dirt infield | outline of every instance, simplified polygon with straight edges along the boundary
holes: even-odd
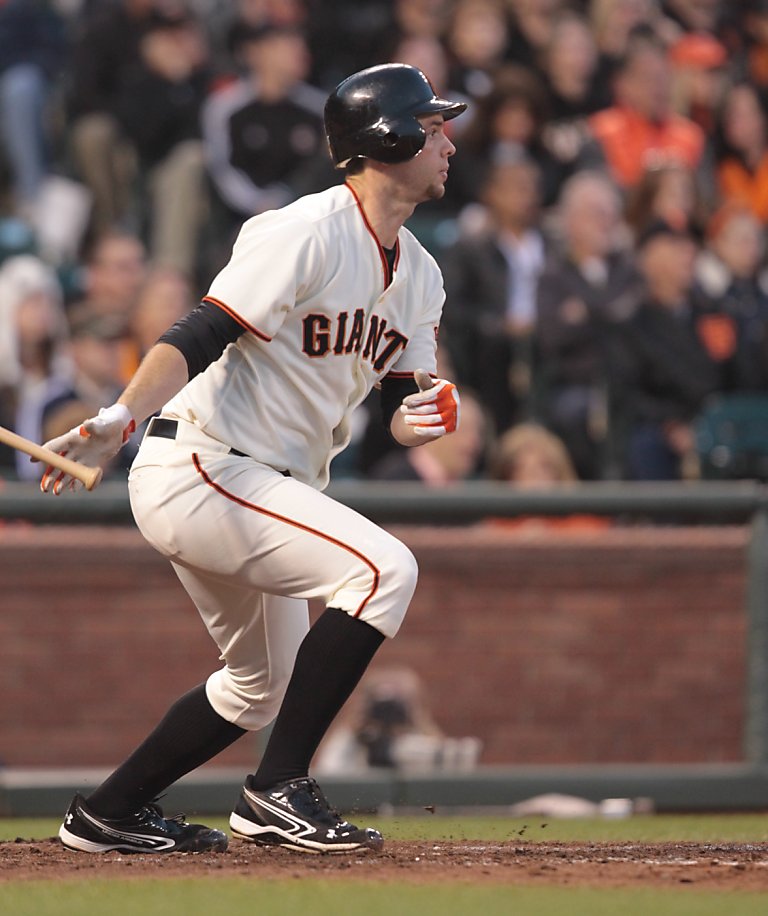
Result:
[[[179,876],[346,879],[419,883],[463,882],[520,885],[556,885],[611,887],[694,885],[703,889],[768,891],[768,843],[751,844],[641,843],[559,843],[510,841],[506,843],[425,841],[389,842],[381,853],[339,856],[318,856],[261,847],[233,840],[227,853],[151,855],[126,855],[115,853],[92,855],[68,851],[56,839],[33,841],[21,839],[0,844],[0,880],[175,877]]]

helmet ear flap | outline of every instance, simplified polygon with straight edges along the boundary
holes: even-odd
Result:
[[[413,116],[388,121],[381,119],[374,125],[369,133],[372,143],[369,155],[373,158],[383,162],[391,164],[405,161],[414,157],[420,152],[426,139],[426,135],[417,118]]]

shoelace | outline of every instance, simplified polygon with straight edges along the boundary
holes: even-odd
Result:
[[[316,806],[316,810],[320,812],[329,814],[335,819],[337,823],[342,823],[342,819],[338,811],[331,807],[316,781],[309,779],[306,784],[310,795]]]
[[[165,816],[160,805],[156,803],[151,803],[144,806],[142,810],[148,811],[149,813],[158,817],[164,820],[174,822],[179,825],[182,826],[186,824],[186,815],[182,813],[171,817],[165,817]]]

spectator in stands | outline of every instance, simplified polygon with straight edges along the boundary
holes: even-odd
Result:
[[[512,13],[512,24],[508,52],[508,59],[515,62],[534,72],[539,69],[546,48],[550,42],[554,20],[566,4],[563,0],[507,0]]]
[[[450,85],[466,96],[478,99],[491,91],[493,74],[504,61],[509,39],[510,21],[504,0],[458,0],[452,8],[445,36],[445,42],[452,61]]]
[[[96,238],[86,254],[81,286],[83,294],[69,307],[72,318],[79,318],[80,313],[117,316],[127,325],[131,318],[138,294],[144,282],[147,268],[145,247],[137,235],[113,229]]]
[[[601,148],[613,176],[622,188],[629,189],[638,182],[648,167],[671,161],[680,162],[693,169],[705,169],[705,138],[700,126],[673,111],[671,95],[672,75],[666,52],[660,42],[645,34],[631,40],[614,80],[616,104],[591,116],[590,127]]]
[[[318,772],[338,774],[353,773],[375,768],[427,771],[447,769],[469,770],[476,764],[482,745],[477,738],[447,738],[434,719],[425,698],[422,684],[416,672],[409,668],[379,668],[366,675],[357,691],[321,744],[315,763]]]
[[[381,4],[390,6],[391,20],[388,28],[384,29],[379,41],[377,57],[389,58],[389,52],[394,45],[407,38],[440,38],[445,34],[452,0],[395,0],[390,4]]]
[[[111,231],[97,238],[87,254],[80,284],[80,293],[68,307],[68,320],[73,325],[93,317],[108,317],[123,326],[125,339],[121,349],[119,367],[123,379],[126,383],[136,365],[135,352],[128,335],[138,296],[146,275],[147,266],[144,246],[136,236],[127,232]]]
[[[716,33],[719,24],[722,10],[725,5],[721,0],[664,0],[663,6],[666,14],[677,26],[685,32],[695,32]]]
[[[522,150],[537,162],[541,171],[542,204],[547,207],[556,197],[562,177],[562,166],[545,147],[542,137],[547,117],[547,99],[545,87],[540,79],[531,72],[517,65],[505,65],[495,73],[491,91],[475,103],[468,123],[462,135],[462,140],[451,162],[451,179],[446,188],[446,194],[462,205],[477,201],[484,172],[490,162],[505,150]]]
[[[303,30],[307,25],[310,13],[304,0],[236,0],[230,5],[230,18],[227,38],[230,55],[237,57],[237,50],[243,37],[250,35],[253,31],[270,25],[280,28]]]
[[[768,0],[750,0],[745,6],[737,10],[732,8],[731,12],[735,14],[728,30],[727,42],[732,54],[737,59],[741,74],[763,94],[768,88]]]
[[[588,116],[609,103],[610,97],[606,83],[597,79],[597,48],[587,20],[569,9],[557,15],[553,22],[549,41],[542,54],[541,61],[547,95],[548,117],[542,133],[542,141],[545,148],[559,165],[559,184],[579,169],[601,167],[604,160],[588,126]]]
[[[559,14],[553,21],[549,41],[542,54],[542,66],[549,98],[549,117],[556,122],[568,121],[590,114],[599,109],[605,100],[604,87],[597,86],[596,79],[598,56],[596,43],[587,20],[569,9]]]
[[[724,204],[712,217],[708,226],[706,246],[697,260],[695,274],[698,285],[709,301],[717,304],[717,315],[727,316],[733,323],[733,329],[725,340],[733,342],[723,353],[720,388],[724,391],[768,391],[768,276],[764,268],[765,242],[763,227],[753,213],[741,204]],[[720,335],[728,335],[728,329],[720,320]],[[705,315],[713,329],[717,328],[711,315]]]
[[[271,208],[277,208],[303,194],[319,188],[325,179],[335,179],[324,152],[325,142],[322,115],[325,95],[305,82],[310,68],[309,52],[303,33],[291,28],[266,25],[240,34],[237,54],[245,70],[244,76],[234,84],[210,95],[203,109],[203,128],[208,169],[217,195],[226,209],[226,223],[231,232],[247,217]]]
[[[55,392],[44,401],[41,412],[41,426],[43,441],[62,434],[96,413],[100,404],[114,401],[124,387],[123,363],[129,347],[128,332],[123,322],[115,315],[83,315],[70,324],[69,350],[72,368],[68,386]],[[135,434],[132,439],[107,467],[105,474],[121,468],[123,474],[129,468],[141,438]]]
[[[706,346],[696,321],[699,315],[693,289],[693,271],[698,247],[690,233],[659,221],[650,225],[638,241],[638,261],[645,283],[644,295],[634,315],[621,325],[613,340],[613,370],[618,403],[626,425],[626,475],[633,480],[668,480],[690,476],[695,452],[692,423],[707,396],[718,389],[720,378],[717,362]]]
[[[615,74],[625,56],[632,36],[638,31],[644,29],[649,30],[668,44],[677,37],[678,31],[661,13],[658,0],[588,0],[588,14],[592,32],[596,42],[599,54],[598,73],[598,82],[609,91]]]
[[[120,373],[122,349],[128,331],[118,316],[84,314],[70,324],[69,351],[72,362],[71,385],[65,390],[57,393],[46,401],[43,410],[43,436],[45,440],[61,434],[98,411],[99,405],[113,401],[122,390],[123,382]]]
[[[131,336],[136,348],[136,365],[165,331],[195,307],[196,302],[189,279],[185,274],[171,268],[156,268],[149,273],[139,292],[131,312],[130,328]]]
[[[489,169],[481,191],[482,221],[474,231],[468,232],[441,257],[446,296],[442,326],[443,340],[451,356],[458,382],[477,392],[491,414],[496,431],[502,431],[529,413],[531,337],[535,322],[537,283],[545,260],[545,240],[539,228],[540,174],[537,164],[520,149],[500,153]]]
[[[194,276],[200,232],[205,214],[205,170],[200,125],[200,111],[209,88],[210,74],[207,64],[207,48],[201,27],[191,16],[174,14],[155,17],[142,36],[139,45],[139,62],[126,75],[118,101],[121,124],[137,152],[140,174],[147,198],[148,245],[152,264],[172,267]]]
[[[722,200],[739,202],[750,208],[765,226],[768,222],[768,121],[764,105],[758,92],[751,84],[742,81],[736,83],[727,90],[718,124],[717,151],[717,183]]]
[[[51,167],[50,105],[53,85],[63,64],[66,48],[63,21],[49,2],[30,3],[26,0],[6,0],[0,7],[0,143],[10,174],[14,213],[33,224],[35,220],[35,209],[45,179]]]
[[[538,423],[523,422],[506,431],[496,444],[491,471],[491,476],[521,490],[544,490],[577,482],[578,477],[565,444],[553,433]],[[610,520],[603,517],[580,514],[572,514],[564,516],[534,516],[530,515],[489,519],[491,524],[509,529],[543,530],[562,530],[586,532],[605,529],[611,525]]]
[[[565,444],[553,433],[542,425],[532,422],[523,422],[507,430],[499,439],[494,450],[491,475],[496,479],[512,483],[522,489],[545,489],[551,485],[577,482],[578,477]]]
[[[94,5],[84,13],[75,34],[67,91],[67,108],[71,153],[76,174],[90,190],[93,200],[91,232],[97,234],[119,225],[126,227],[133,216],[131,197],[135,179],[135,152],[122,131],[118,117],[119,102],[126,74],[139,62],[139,48],[142,35],[154,16],[155,0],[119,0],[114,3]]]
[[[6,260],[0,269],[0,423],[33,441],[44,441],[42,426],[43,407],[48,400],[69,387],[70,365],[66,355],[67,325],[62,303],[61,289],[55,273],[39,259],[31,255],[19,255]],[[0,449],[0,463],[10,475],[25,479],[39,479],[39,470],[29,462],[28,457],[8,449]]]
[[[565,185],[557,208],[559,244],[548,260],[538,284],[535,381],[538,411],[545,424],[564,440],[581,479],[597,479],[611,472],[606,466],[606,448],[610,443],[607,345],[614,327],[634,311],[640,291],[640,279],[630,255],[622,247],[621,197],[611,180],[603,173],[586,171],[575,174]]]
[[[440,440],[430,442],[418,449],[399,449],[388,454],[370,470],[369,478],[381,480],[422,481],[427,487],[444,487],[475,476],[481,468],[487,448],[488,424],[484,409],[479,400],[466,389],[461,392],[461,421],[455,432],[449,437],[452,441],[449,447]]]
[[[686,226],[698,233],[703,233],[706,220],[706,207],[693,171],[680,163],[672,162],[655,167],[647,168],[638,182],[626,195],[625,217],[635,240],[652,221],[660,219],[676,226]]]
[[[313,63],[310,81],[313,85],[331,89],[347,76],[367,66],[381,57],[396,39],[394,32],[392,4],[373,0],[334,0],[333,3],[309,3],[307,11],[307,35]]]
[[[713,36],[706,34],[684,34],[670,47],[673,83],[672,92],[673,106],[677,113],[689,118],[701,127],[709,135],[715,128],[717,115],[727,84],[727,48]]]

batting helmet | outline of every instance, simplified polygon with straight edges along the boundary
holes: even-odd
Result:
[[[442,114],[446,120],[456,117],[466,109],[466,103],[448,101],[437,96],[430,82],[419,69],[405,64],[394,63],[375,66],[356,73],[341,82],[327,100],[324,113],[326,133],[332,160],[337,168],[343,167],[353,158],[362,157],[392,164],[406,161],[416,156],[424,146],[427,135],[417,118],[433,114]]]

